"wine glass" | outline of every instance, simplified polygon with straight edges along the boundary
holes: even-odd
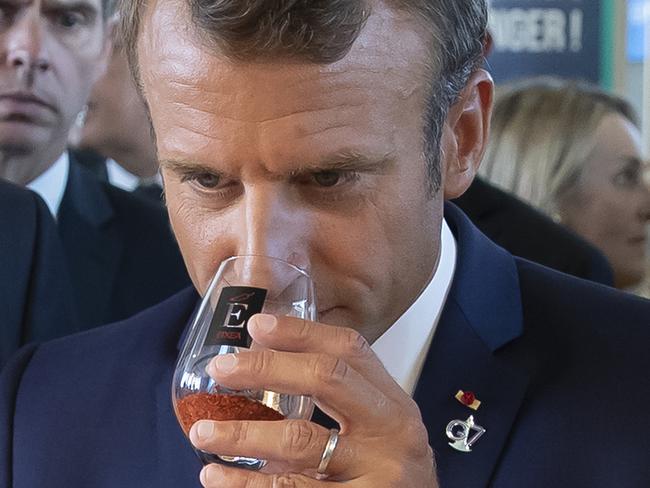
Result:
[[[247,329],[248,319],[258,313],[291,316],[314,321],[316,317],[316,307],[312,280],[306,272],[284,260],[263,256],[233,256],[222,262],[208,288],[186,338],[174,372],[172,388],[172,401],[177,418],[187,437],[192,425],[199,420],[263,420],[310,419],[315,405],[310,397],[284,394],[266,390],[233,390],[220,385],[207,374],[206,365],[217,355],[235,353],[247,349],[256,349],[260,346],[252,342]],[[250,457],[217,455],[195,449],[203,464],[216,463],[258,470],[265,466],[266,461]]]

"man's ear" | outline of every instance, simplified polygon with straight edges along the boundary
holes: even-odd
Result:
[[[490,122],[494,93],[494,84],[490,74],[483,69],[479,69],[470,78],[455,104],[450,109],[443,130],[441,145],[442,156],[444,199],[453,199],[462,195],[470,186],[477,172],[485,151],[489,135]]]

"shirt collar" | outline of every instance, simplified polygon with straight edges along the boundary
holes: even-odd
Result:
[[[163,183],[162,178],[159,172],[153,176],[148,178],[140,178],[127,170],[113,159],[108,159],[106,162],[106,167],[108,176],[108,180],[112,185],[127,191],[131,192],[135,190],[140,186],[155,185],[162,187]]]
[[[130,192],[136,189],[140,182],[138,177],[125,169],[114,160],[109,158],[106,162],[106,166],[108,177],[108,181],[114,186]]]
[[[392,326],[373,344],[372,348],[396,382],[408,393],[412,394],[417,383],[453,279],[456,263],[456,244],[454,236],[443,218],[441,230],[440,258],[435,273],[428,284],[416,300]]]
[[[27,188],[39,194],[44,200],[56,220],[60,205],[64,195],[68,179],[70,167],[69,153],[65,151],[58,160],[39,176],[27,184]]]

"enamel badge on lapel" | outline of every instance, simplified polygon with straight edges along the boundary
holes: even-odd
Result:
[[[460,389],[454,397],[462,404],[468,407],[473,410],[477,411],[481,404],[482,403],[478,400],[473,392],[469,391],[466,392]]]
[[[477,441],[487,431],[482,427],[474,423],[474,416],[470,416],[467,421],[455,420],[451,421],[447,426],[446,431],[447,437],[453,442],[449,442],[449,445],[453,448],[461,452],[471,452],[473,446]]]

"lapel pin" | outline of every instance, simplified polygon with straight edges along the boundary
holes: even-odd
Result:
[[[447,437],[452,441],[448,443],[451,447],[458,451],[468,453],[472,451],[472,448],[479,438],[485,434],[486,429],[476,424],[472,415],[466,421],[454,420],[447,425],[446,432]]]
[[[460,390],[456,393],[455,397],[460,403],[476,411],[477,411],[481,404],[482,403],[478,400],[473,392],[469,391],[466,392],[462,390]]]

